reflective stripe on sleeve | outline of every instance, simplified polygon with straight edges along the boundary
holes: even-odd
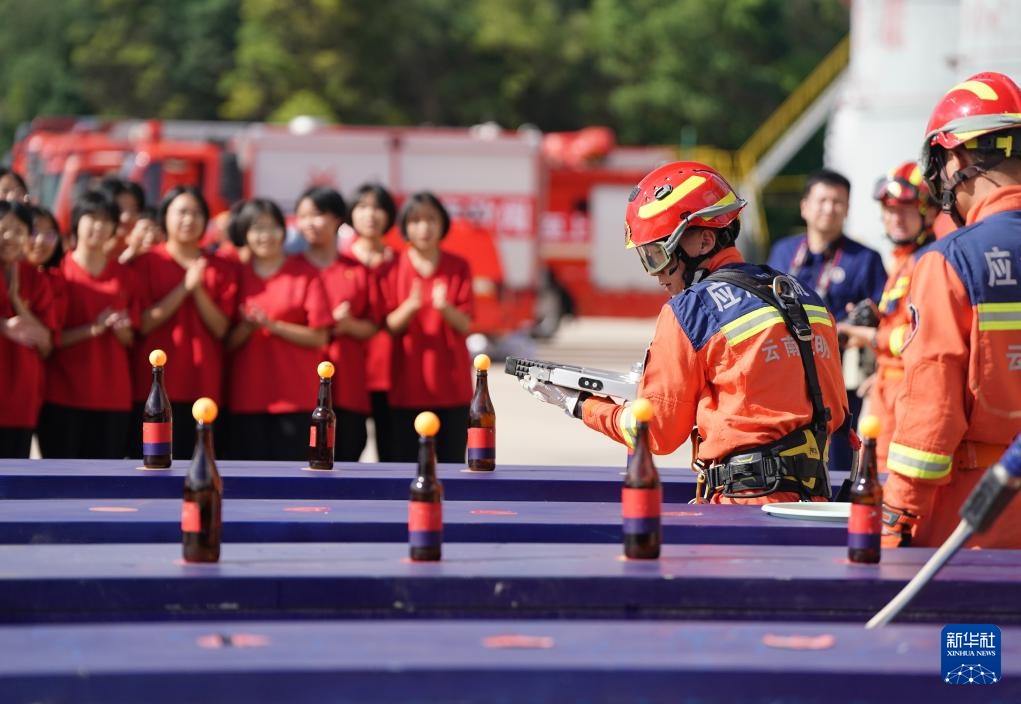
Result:
[[[622,411],[618,417],[618,428],[622,434],[625,442],[629,448],[634,449],[637,435],[637,422],[629,405],[623,407]]]
[[[889,337],[889,348],[892,355],[896,356],[900,356],[904,346],[910,326],[905,323],[891,330]]]
[[[806,305],[804,307],[810,324],[816,323],[832,327],[831,317],[829,312],[824,306]]]
[[[986,303],[977,305],[979,330],[986,331],[1021,330],[1021,303],[1011,302],[1009,303]]]
[[[888,469],[902,475],[928,480],[934,480],[946,476],[951,470],[952,456],[922,451],[896,443],[890,443],[887,461]]]
[[[734,320],[721,327],[729,345],[733,346],[746,339],[774,325],[784,324],[784,320],[778,311],[771,306],[763,306]]]

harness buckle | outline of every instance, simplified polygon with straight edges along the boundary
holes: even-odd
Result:
[[[795,334],[800,341],[807,342],[811,341],[813,334],[803,308],[799,302],[794,283],[785,275],[775,276],[772,282],[771,287],[774,297],[781,309],[787,313]]]

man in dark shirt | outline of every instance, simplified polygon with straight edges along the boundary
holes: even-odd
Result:
[[[783,238],[775,243],[768,258],[768,266],[791,274],[818,293],[838,322],[847,317],[847,306],[867,298],[879,302],[887,277],[880,253],[847,237],[843,231],[849,203],[850,182],[842,174],[824,169],[809,175],[800,205],[801,215],[806,223],[806,233]],[[851,451],[844,432],[838,432],[831,439],[829,465],[830,471],[847,471],[851,462]],[[845,378],[848,388],[848,405],[851,412],[849,427],[856,427],[863,400],[856,393],[859,383],[858,375],[847,374]]]

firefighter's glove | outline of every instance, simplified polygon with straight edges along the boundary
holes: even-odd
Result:
[[[634,450],[637,440],[637,421],[634,417],[630,403],[625,403],[618,418],[618,427],[623,437],[624,442],[630,450]]]
[[[912,529],[918,524],[919,518],[906,510],[894,507],[884,503],[883,508],[881,545],[883,548],[904,547],[911,547]]]
[[[527,374],[520,382],[522,387],[528,391],[539,400],[561,407],[568,416],[581,418],[581,404],[590,394],[536,379]]]

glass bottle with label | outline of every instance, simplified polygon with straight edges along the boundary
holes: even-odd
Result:
[[[488,355],[480,354],[474,358],[474,367],[476,371],[476,384],[474,394],[469,408],[467,450],[467,464],[469,469],[476,471],[495,471],[496,415],[489,391],[488,382],[488,370],[491,363]]]
[[[881,552],[883,489],[878,477],[878,465],[876,453],[876,444],[880,429],[880,420],[874,416],[868,416],[862,420],[860,428],[863,441],[858,471],[850,491],[850,515],[848,525],[848,557],[851,562],[871,564],[880,562]]]
[[[150,469],[170,468],[172,461],[172,408],[164,386],[164,369],[167,359],[166,353],[160,349],[150,351],[149,358],[152,369],[152,384],[143,408],[142,421],[142,453],[143,467]]]
[[[336,415],[333,409],[332,398],[332,378],[335,372],[334,365],[327,361],[319,363],[317,370],[320,380],[317,403],[311,417],[309,441],[309,467],[313,469],[330,470],[334,465],[336,426]]]
[[[659,557],[661,545],[661,518],[662,490],[659,475],[653,461],[648,439],[648,422],[653,416],[653,406],[647,399],[639,398],[630,407],[637,424],[635,448],[628,465],[622,491],[623,540],[625,557],[636,559],[655,559]]]
[[[415,418],[415,428],[420,437],[417,475],[410,488],[408,527],[409,535],[409,558],[415,561],[436,561],[441,559],[442,541],[442,505],[443,487],[436,475],[435,436],[441,426],[438,418],[433,412],[422,412]]]
[[[183,557],[186,562],[215,562],[219,561],[222,525],[222,506],[223,484],[216,465],[213,443],[213,422],[219,413],[214,400],[204,397],[193,403],[193,415],[197,423],[197,432],[195,450],[185,480],[181,522]]]

